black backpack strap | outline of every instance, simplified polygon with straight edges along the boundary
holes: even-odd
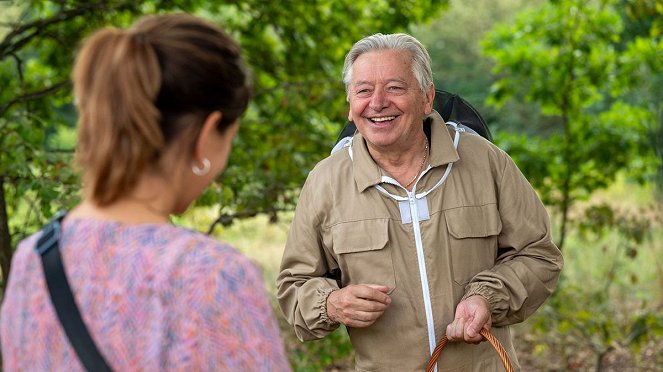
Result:
[[[438,100],[442,99],[442,103],[446,98],[446,101],[442,107],[441,107],[439,112],[441,117],[443,118],[445,122],[451,120],[451,117],[457,96],[458,95],[440,91],[436,91],[436,99]],[[438,102],[435,103],[439,104]]]
[[[83,366],[89,371],[112,371],[99,351],[82,319],[69,285],[64,269],[59,248],[59,242],[61,231],[61,222],[66,213],[61,211],[43,230],[42,234],[37,243],[36,248],[41,257],[45,277],[50,296],[58,317],[70,342]]]

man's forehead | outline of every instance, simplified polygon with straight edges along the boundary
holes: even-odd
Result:
[[[394,81],[407,82],[414,78],[411,68],[411,59],[406,51],[390,50],[380,50],[365,53],[358,57],[352,67],[352,83],[355,84],[374,82],[378,80],[383,82]]]
[[[384,50],[375,50],[363,53],[356,58],[353,67],[358,65],[385,66],[391,66],[396,65],[409,66],[412,60],[410,52],[403,50],[386,49]]]

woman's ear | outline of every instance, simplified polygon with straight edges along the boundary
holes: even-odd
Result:
[[[200,131],[195,143],[194,150],[194,161],[202,161],[205,156],[205,148],[211,135],[217,130],[217,127],[220,122],[222,118],[222,113],[219,111],[214,111],[207,116]]]

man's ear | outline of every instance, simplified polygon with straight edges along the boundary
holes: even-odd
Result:
[[[208,115],[205,119],[201,129],[195,143],[194,150],[194,161],[202,161],[203,158],[205,158],[205,148],[209,138],[217,129],[217,127],[220,122],[222,118],[222,113],[219,111],[214,111]]]
[[[435,96],[435,89],[433,84],[431,83],[428,88],[425,95],[426,99],[424,110],[425,114],[427,115],[431,113],[433,109],[434,100]]]

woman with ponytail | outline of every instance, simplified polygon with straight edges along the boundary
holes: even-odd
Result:
[[[250,99],[249,76],[237,45],[223,30],[192,15],[176,14],[145,17],[127,30],[111,28],[99,30],[85,41],[78,55],[72,75],[76,105],[79,115],[76,160],[82,171],[83,200],[62,219],[59,248],[66,275],[81,318],[99,352],[112,371],[165,370],[273,371],[290,370],[276,321],[258,267],[232,247],[196,232],[171,225],[169,215],[182,213],[225,168],[237,127]],[[1,312],[0,331],[4,371],[45,370],[77,371],[84,368],[57,316],[47,289],[40,256],[35,249],[40,232],[21,242],[14,257]]]

